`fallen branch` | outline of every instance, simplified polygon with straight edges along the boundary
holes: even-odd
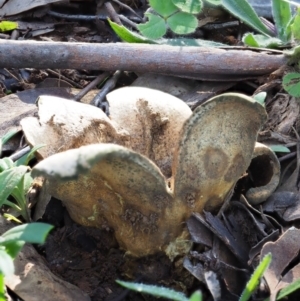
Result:
[[[194,47],[186,47],[159,45],[116,43],[103,44],[58,42],[14,41],[4,40],[0,42],[0,68],[24,68],[28,67],[32,68],[43,69],[49,68],[54,69],[82,69],[110,71],[119,70],[141,72],[157,73],[204,80],[243,80],[269,74],[287,63],[288,58],[281,54],[271,54],[241,49],[229,49]]]

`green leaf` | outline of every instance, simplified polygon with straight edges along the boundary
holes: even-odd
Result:
[[[291,95],[295,97],[300,97],[300,73],[287,73],[283,78],[283,83],[282,81],[283,87],[290,95]]]
[[[152,40],[146,38],[138,34],[131,31],[125,27],[123,26],[121,26],[114,22],[109,19],[108,20],[108,21],[111,27],[118,36],[124,41],[130,43],[139,43],[156,44],[156,42]]]
[[[254,99],[263,106],[265,106],[265,101],[267,94],[266,92],[261,92],[253,96]]]
[[[274,152],[290,153],[289,147],[288,149],[287,147],[280,145],[269,145],[269,148]]]
[[[297,12],[294,18],[293,22],[290,27],[294,37],[296,40],[300,40],[300,29],[299,31],[300,27],[300,7],[299,9],[298,7]]]
[[[15,129],[13,130],[12,130],[7,133],[1,138],[2,144],[4,144],[9,140],[18,132],[20,131]]]
[[[1,248],[0,251],[0,273],[4,275],[4,276],[8,276],[13,274],[14,272],[14,266],[12,258],[9,255],[5,250],[6,249]]]
[[[299,69],[300,67],[300,46],[295,46],[295,47],[289,50],[286,50],[283,52],[288,59],[288,65],[292,65],[294,64],[298,66]]]
[[[13,168],[15,166],[13,161],[8,157],[3,157],[5,158],[0,159],[0,172],[1,172],[10,168]]]
[[[0,32],[10,31],[18,28],[18,24],[17,22],[7,21],[1,21],[0,24]]]
[[[158,297],[161,297],[170,299],[176,301],[189,301],[189,299],[185,297],[186,296],[182,293],[178,292],[168,288],[155,286],[156,285],[148,285],[144,284],[127,282],[118,280],[116,282],[124,287],[138,292],[145,293]]]
[[[272,8],[273,18],[276,26],[277,32],[278,37],[285,43],[286,43],[291,40],[291,35],[289,31],[287,31],[288,25],[292,17],[290,4],[284,1],[280,0],[272,0]]]
[[[207,2],[212,5],[214,6],[218,6],[222,4],[222,0],[205,0],[205,2]]]
[[[199,39],[181,38],[176,38],[174,39],[162,39],[158,40],[158,42],[159,44],[175,46],[188,46],[207,47],[224,47],[224,46],[228,47],[228,45],[212,41]]]
[[[246,45],[253,47],[258,47],[259,49],[260,45],[259,43],[256,39],[254,35],[255,34],[250,33],[246,33],[242,38],[243,43]],[[269,37],[263,36],[267,38]]]
[[[182,12],[179,12],[167,19],[167,23],[172,31],[178,34],[188,34],[194,32],[198,26],[198,21],[196,17],[194,15]]]
[[[189,301],[202,301],[202,295],[201,291],[197,291],[193,293],[189,299]]]
[[[4,279],[4,275],[0,273],[0,301],[7,301],[7,299],[5,295],[5,286]]]
[[[4,205],[10,206],[11,208],[17,211],[21,211],[21,208],[16,204],[8,200],[5,200],[3,204]],[[8,213],[4,213],[4,215],[6,214]]]
[[[48,234],[53,227],[54,226],[44,223],[32,223],[28,224],[24,224],[19,226],[17,226],[5,232],[0,238],[0,242],[3,246],[10,242],[20,241],[24,241],[29,243],[33,243],[40,244],[44,243]]]
[[[282,46],[282,42],[280,39],[272,37],[268,37],[264,35],[258,34],[247,33],[243,36],[242,40],[244,43],[244,44],[252,47],[265,48],[277,48],[280,46]]]
[[[33,178],[32,178],[30,173],[26,173],[24,176],[23,181],[23,186],[22,188],[24,192],[24,194],[27,194],[28,191],[31,186],[32,182],[33,182]]]
[[[24,165],[28,165],[31,159],[33,159],[35,152],[39,149],[47,145],[43,144],[40,144],[35,146],[30,150],[30,152],[23,156],[15,162],[16,167],[17,166]]]
[[[294,292],[300,289],[300,279],[298,279],[296,280],[282,289],[278,294],[276,300],[280,300],[284,298]]]
[[[25,241],[13,241],[9,242],[4,245],[6,253],[13,259],[15,259],[18,254],[24,245],[25,243]]]
[[[28,191],[32,183],[33,179],[30,174],[31,173],[26,173],[18,184],[14,189],[11,194],[16,201],[17,203],[20,208],[19,212],[23,217],[26,221],[30,221],[29,211],[28,210],[27,205],[26,194]]]
[[[144,14],[148,17],[148,22],[147,22],[143,24],[137,25],[137,27],[142,34],[146,37],[152,39],[158,39],[165,35],[166,31],[166,24],[165,20],[162,17],[149,13]]]
[[[239,301],[245,301],[249,300],[251,296],[258,286],[259,285],[259,281],[270,264],[272,259],[272,254],[270,253],[266,254],[260,263],[255,270],[242,293],[241,297],[240,297]]]
[[[174,5],[182,11],[185,12],[193,14],[197,14],[201,12],[202,6],[202,0],[172,0]]]
[[[27,171],[28,168],[25,166],[18,166],[20,167],[15,167],[4,171],[0,173],[0,207],[3,203],[8,197],[12,192],[14,189],[22,179],[22,178]]]
[[[222,0],[222,6],[230,13],[235,16],[242,21],[247,24],[254,29],[261,33],[265,35],[270,36],[270,32],[260,19],[252,7],[248,2],[247,0]]]
[[[17,218],[13,215],[12,214],[4,213],[3,215],[6,219],[10,221],[14,221],[15,223],[22,224],[22,222]],[[20,210],[20,209],[21,208],[17,209]]]
[[[178,11],[178,8],[173,4],[172,0],[149,0],[149,3],[152,8],[158,13],[165,18],[169,17],[171,15],[177,11]]]

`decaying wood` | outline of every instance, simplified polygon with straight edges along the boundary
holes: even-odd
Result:
[[[242,49],[229,49],[198,47],[187,47],[159,45],[115,43],[104,44],[57,42],[13,41],[6,41],[0,41],[0,68],[25,68],[27,67],[41,69],[49,68],[58,69],[78,69],[101,70],[118,70],[164,74],[204,80],[220,80],[224,81],[241,80],[247,79],[269,74],[287,63],[287,58],[282,54],[271,54],[264,52],[258,52]]]

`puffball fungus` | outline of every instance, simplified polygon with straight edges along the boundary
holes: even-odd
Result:
[[[118,94],[119,101],[108,98],[110,103],[111,119],[106,121],[117,137],[119,132],[126,133],[127,139],[118,145],[119,140],[111,137],[107,138],[105,130],[98,134],[101,144],[95,139],[92,144],[61,152],[44,159],[33,168],[32,175],[46,177],[45,184],[50,194],[62,201],[73,219],[81,225],[112,228],[121,247],[134,256],[144,256],[164,250],[172,259],[177,253],[187,251],[178,249],[182,242],[188,238],[185,223],[192,212],[212,211],[220,207],[226,196],[250,164],[258,130],[266,118],[265,109],[253,99],[240,94],[224,94],[213,98],[197,108],[193,113],[189,113],[184,103],[177,99],[173,101],[165,101],[165,93],[155,91],[157,98],[153,100],[138,96],[139,92],[133,91],[134,97],[123,97],[125,90],[121,89],[113,93]],[[57,111],[52,119],[53,122],[60,111]],[[183,111],[185,116],[178,121]],[[44,103],[49,100],[41,98]]]

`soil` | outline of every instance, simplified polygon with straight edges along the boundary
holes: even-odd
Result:
[[[139,294],[123,288],[115,282],[117,279],[135,281],[152,284],[166,286],[189,293],[199,287],[199,282],[187,271],[182,266],[182,262],[179,261],[171,263],[167,257],[163,254],[159,254],[150,257],[138,259],[132,258],[120,250],[112,232],[108,230],[101,230],[94,228],[84,227],[73,222],[59,200],[52,199],[49,203],[42,221],[55,225],[56,227],[48,237],[46,243],[40,251],[45,257],[52,272],[67,281],[77,286],[89,295],[92,301],[97,301],[104,300],[108,301],[127,300],[139,301],[140,300],[156,300],[156,298]]]

